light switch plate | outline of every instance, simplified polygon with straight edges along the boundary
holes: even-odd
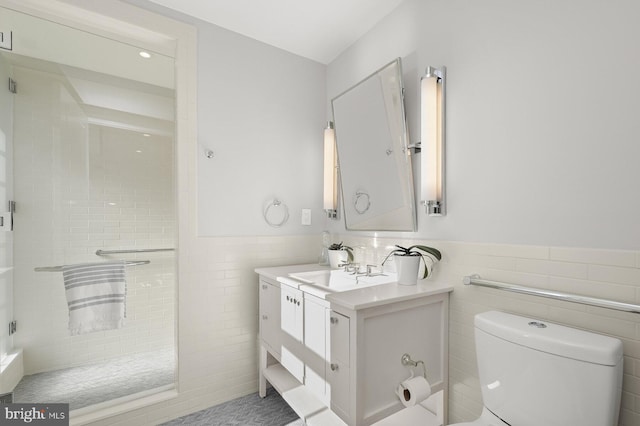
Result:
[[[301,224],[304,225],[311,225],[311,209],[302,209],[301,218]]]

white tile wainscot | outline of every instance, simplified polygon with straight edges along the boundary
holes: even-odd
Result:
[[[254,270],[259,275],[260,339],[259,394],[265,396],[267,383],[271,384],[308,425],[369,425],[403,408],[395,392],[398,384],[410,376],[411,369],[401,364],[402,354],[409,353],[412,359],[425,361],[427,377],[432,387],[432,396],[426,405],[446,425],[448,393],[448,319],[449,294],[454,286],[439,282],[426,281],[414,286],[399,285],[395,282],[336,292],[330,288],[292,279],[289,275],[322,270],[319,265],[293,265]],[[422,374],[422,366],[414,368],[416,375]]]

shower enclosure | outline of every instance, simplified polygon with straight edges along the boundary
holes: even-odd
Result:
[[[13,231],[4,225],[0,231],[0,321],[15,324],[15,333],[0,332],[0,361],[7,366],[11,355],[21,358],[24,376],[13,391],[13,402],[64,402],[75,410],[117,399],[173,388],[175,380],[176,233],[173,59],[153,52],[143,59],[139,48],[0,7],[0,31],[13,33],[11,50],[0,49],[0,83],[4,89],[7,78],[15,83],[15,94],[5,88],[0,94],[0,209],[6,226],[12,219]],[[71,336],[68,329],[68,309],[60,266],[115,260],[133,261],[126,268],[126,322],[122,328]],[[8,200],[15,201],[15,213],[8,212]]]

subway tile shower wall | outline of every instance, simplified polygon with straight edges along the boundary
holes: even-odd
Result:
[[[462,285],[463,276],[475,273],[486,279],[563,292],[603,298],[635,304],[640,304],[640,251],[607,250],[517,245],[483,244],[456,242],[354,238],[344,235],[340,238],[353,247],[360,247],[363,258],[368,257],[367,262],[379,260],[394,244],[425,244],[441,249],[444,258],[436,268],[432,279],[452,283],[455,287],[450,300],[450,372],[449,421],[453,423],[473,420],[478,417],[482,406],[475,355],[473,320],[475,314],[494,309],[547,320],[616,337],[622,340],[624,348],[624,373],[621,410],[619,424],[625,426],[640,425],[640,315],[538,297],[505,292],[498,290]]]

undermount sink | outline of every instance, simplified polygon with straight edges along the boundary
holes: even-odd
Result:
[[[341,270],[321,270],[289,274],[289,277],[301,282],[322,287],[331,291],[337,292],[378,285],[395,282],[396,280],[396,274],[392,273],[376,274],[369,276],[360,274],[359,275]]]

